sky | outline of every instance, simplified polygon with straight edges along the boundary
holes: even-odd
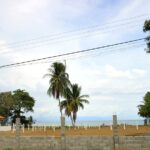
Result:
[[[0,0],[0,65],[4,65],[18,62],[61,54],[76,51],[102,46],[146,37],[147,33],[143,33],[143,25],[145,20],[150,18],[150,0],[75,0],[25,0]],[[140,104],[146,92],[150,90],[150,83],[149,79],[150,73],[150,55],[145,52],[146,45],[144,40],[139,42],[97,50],[83,54],[77,54],[73,56],[47,60],[46,63],[41,63],[16,67],[0,68],[0,92],[11,91],[18,89],[25,89],[36,100],[33,116],[38,122],[48,122],[56,120],[60,117],[58,106],[58,101],[47,95],[47,90],[49,86],[49,79],[42,76],[47,73],[50,66],[54,61],[66,61],[69,77],[72,83],[78,83],[82,88],[82,94],[88,94],[90,104],[85,105],[84,110],[79,110],[77,118],[90,120],[101,119],[107,120],[112,118],[112,114],[116,113],[120,119],[139,119],[137,106]]]

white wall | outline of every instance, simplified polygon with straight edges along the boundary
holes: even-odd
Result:
[[[11,131],[11,126],[0,126],[0,131]]]

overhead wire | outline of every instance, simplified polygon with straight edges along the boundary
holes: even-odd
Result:
[[[45,61],[39,62],[31,63],[28,65],[32,64],[31,65],[39,64],[43,64],[52,62],[57,61],[68,60],[72,60],[81,58],[85,57],[83,58],[90,57],[94,57],[92,56],[99,57],[97,56],[107,54],[112,52],[114,52],[112,53],[117,52],[121,50],[125,50],[125,49],[129,50],[129,48],[138,48],[145,45],[145,43],[141,43],[139,44],[133,45],[129,45],[126,47],[114,48],[116,49],[112,48],[105,51],[100,51],[99,53],[99,51],[91,53],[90,51],[90,53],[78,56],[67,57],[63,57],[59,59],[54,59],[49,61]],[[27,65],[29,64],[24,64]]]
[[[52,44],[61,43],[67,41],[67,42],[72,40],[77,39],[76,36],[75,38],[71,38],[65,39],[61,41],[47,41],[47,43],[37,43],[36,45],[32,45],[29,47],[24,47],[20,49],[17,50],[16,48],[15,51],[19,51],[20,52],[24,50],[30,50],[32,47],[32,52],[35,48],[39,47],[38,48],[46,46]],[[91,37],[95,37],[100,35],[98,34],[104,35],[104,34],[112,32],[116,30],[116,29],[111,30],[113,29],[109,30],[105,32],[101,33],[96,33],[95,35],[95,33],[92,35],[87,34],[87,35],[80,36],[80,38],[84,36],[84,37],[88,37],[89,39],[89,35]],[[0,55],[2,56],[3,54],[7,54],[15,52],[14,51],[14,49],[10,50],[7,48],[5,48],[4,51],[0,51]],[[132,26],[135,27],[135,25]],[[122,30],[124,29],[122,28],[121,28]],[[117,30],[118,32],[118,29]]]
[[[4,65],[2,65],[1,64],[0,69],[8,67],[15,66],[23,64],[27,64],[29,63],[41,61],[55,58],[59,58],[60,57],[73,55],[87,52],[91,52],[96,50],[101,49],[112,47],[113,47],[126,44],[133,43],[145,40],[145,38],[138,38],[140,39],[136,39],[122,42],[111,44],[106,45],[92,48],[88,49],[81,50],[77,51],[67,52],[69,53],[64,53],[52,56],[45,57],[36,59],[28,60],[20,62],[12,63]]]
[[[18,42],[19,46],[18,44],[17,46],[17,42],[13,43],[7,44],[7,47],[1,45],[0,51],[4,50],[4,52],[1,52],[0,54],[2,54],[7,53],[12,51],[5,51],[5,50],[12,48],[16,48],[25,47],[22,49],[27,49],[29,46],[33,48],[36,47],[40,47],[38,46],[42,45],[40,46],[47,45],[54,43],[61,42],[60,40],[62,39],[63,41],[63,39],[67,40],[69,39],[71,40],[71,36],[72,37],[73,40],[74,39],[78,38],[83,37],[89,36],[89,33],[93,33],[94,35],[94,32],[102,31],[104,30],[105,32],[102,33],[112,32],[111,31],[113,28],[122,27],[124,25],[128,25],[133,23],[138,20],[134,20],[129,22],[118,24],[120,25],[114,25],[114,27],[111,23],[110,26],[111,24],[111,30],[109,30],[107,26],[106,25],[102,28],[103,27],[101,26],[98,27],[102,27],[97,30],[96,28],[95,31],[94,31],[92,27],[88,31],[87,29],[83,32],[82,30],[82,35],[70,35],[70,36],[68,35],[70,37],[65,37],[65,35],[63,35],[71,32],[69,32],[69,31],[65,33],[60,34],[56,34],[52,36],[48,36],[47,35],[47,39],[37,38],[37,39],[41,39],[41,41],[36,41],[36,39],[29,40],[24,41],[20,42]],[[131,19],[138,19],[138,17],[141,17],[139,16],[135,17]],[[76,30],[77,33],[79,31],[77,30]],[[73,33],[76,31],[72,32],[70,33]],[[143,16],[141,14],[142,18]],[[129,20],[132,18],[128,19]],[[74,37],[73,37],[72,36],[76,36]],[[49,37],[49,40],[48,38]],[[26,43],[27,42],[29,43]]]
[[[56,34],[42,36],[35,38],[27,40],[20,41],[11,43],[8,43],[8,45],[18,44],[24,42],[22,43],[27,42],[28,42],[43,38],[52,37],[53,36],[60,35],[58,36],[63,35],[69,33],[81,31],[97,27],[100,27],[105,26],[110,24],[111,25],[115,23],[122,22],[122,21],[126,21],[136,19],[143,17],[145,18],[146,16],[150,15],[149,13],[144,14],[136,16],[132,16],[134,17],[120,19],[115,21],[107,22],[101,25],[95,25],[87,27],[85,27],[78,29],[73,30],[60,33],[54,33]]]
[[[56,61],[73,60],[81,58],[84,59],[82,58],[86,59],[84,58],[95,57],[102,56],[103,54],[103,56],[107,54],[113,54],[120,51],[124,50],[124,52],[130,49],[131,48],[139,48],[145,45],[145,43],[139,43],[141,44],[133,45],[129,45],[126,47],[116,48],[118,49],[114,48],[116,49],[112,48],[114,49],[107,49],[109,50],[93,53],[89,53],[84,55],[78,56],[66,57],[58,59],[59,58],[47,61],[35,62],[27,63],[14,66],[9,66],[6,68],[13,67],[18,67],[35,65],[44,64],[51,63]]]

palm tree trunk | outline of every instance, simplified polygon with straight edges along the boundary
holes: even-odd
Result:
[[[58,99],[59,103],[59,106],[61,117],[64,115],[62,115],[61,104],[60,99]]]
[[[74,123],[73,118],[71,113],[70,117],[72,124],[73,128],[74,127]]]
[[[76,120],[76,116],[77,114],[76,113],[78,112],[73,112],[73,116],[74,114],[73,118],[74,126],[75,127]],[[74,117],[75,115],[75,119]]]

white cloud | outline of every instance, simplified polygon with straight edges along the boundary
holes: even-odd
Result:
[[[131,77],[131,73],[128,71],[123,71],[115,69],[114,67],[110,65],[107,65],[105,66],[106,74],[108,77],[116,78],[125,77],[130,78]]]
[[[145,76],[146,72],[145,70],[139,69],[133,69],[133,73],[134,73],[140,76],[141,77]]]
[[[46,33],[64,31],[72,29],[76,29],[83,26],[87,23],[87,27],[89,22],[87,21],[88,17],[92,19],[93,24],[101,22],[110,22],[111,20],[105,20],[105,18],[99,18],[99,14],[102,14],[101,6],[97,0],[98,5],[91,4],[88,0],[82,1],[83,0],[75,1],[66,1],[58,0],[54,1],[42,0],[30,0],[22,1],[4,2],[5,9],[1,9],[2,13],[0,15],[2,21],[2,25],[8,33],[0,36],[2,45],[10,52],[6,55],[1,55],[1,63],[16,62],[49,56],[98,46],[112,43],[118,41],[118,42],[131,37],[130,35],[135,35],[133,36],[141,35],[142,31],[142,26],[140,32],[137,26],[130,28],[127,26],[116,30],[112,32],[110,27],[109,32],[105,33],[104,31],[92,32],[85,38],[81,38],[73,40],[68,40],[64,42],[35,48],[17,50],[8,48],[7,41],[16,41],[16,39],[24,40],[24,39],[28,33],[32,38],[34,32],[38,35],[41,33]],[[145,59],[145,55],[136,51],[136,53],[130,51],[125,53],[121,50],[119,54],[114,54],[110,56],[99,55],[100,50],[95,54],[100,57],[93,57],[93,55],[88,58],[83,57],[73,60],[67,60],[67,66],[71,81],[77,83],[82,86],[83,94],[90,94],[90,104],[85,106],[84,110],[79,112],[79,116],[85,116],[89,115],[94,116],[111,116],[114,111],[120,114],[127,113],[129,116],[128,108],[132,109],[132,113],[136,115],[137,111],[138,99],[140,102],[143,93],[150,88],[149,79],[149,58]],[[45,115],[52,116],[59,116],[59,111],[57,101],[47,97],[48,79],[44,79],[42,78],[50,64],[33,65],[13,68],[9,68],[1,70],[0,76],[1,90],[8,89],[14,90],[17,88],[21,88],[25,89],[35,97],[37,101],[35,108],[35,116],[40,117]],[[149,7],[150,3],[147,1],[145,2],[141,0],[135,0],[122,3],[122,5],[118,7],[117,13],[110,18],[113,20],[117,20],[134,16],[140,13],[145,13],[149,12]],[[97,16],[93,14],[93,10],[97,12]],[[113,4],[111,7],[113,12]],[[4,52],[0,51],[0,55]],[[42,100],[46,98],[46,102]],[[52,101],[47,101],[48,98]],[[142,20],[139,25],[141,26]],[[77,55],[78,58],[81,55]]]
[[[0,40],[0,54],[3,54],[7,52],[11,52],[13,50],[9,48],[8,47],[6,41],[2,40]]]
[[[140,14],[138,13],[143,14],[148,14],[150,12],[149,9],[150,4],[149,1],[137,0],[131,0],[133,1],[128,1],[127,3],[123,3],[127,5],[124,5],[123,10],[122,8],[119,14],[118,13],[118,18],[120,18],[120,16],[124,17],[131,16],[131,14],[135,15],[136,14]],[[143,1],[145,5],[144,10],[142,6],[142,4],[143,6]]]

